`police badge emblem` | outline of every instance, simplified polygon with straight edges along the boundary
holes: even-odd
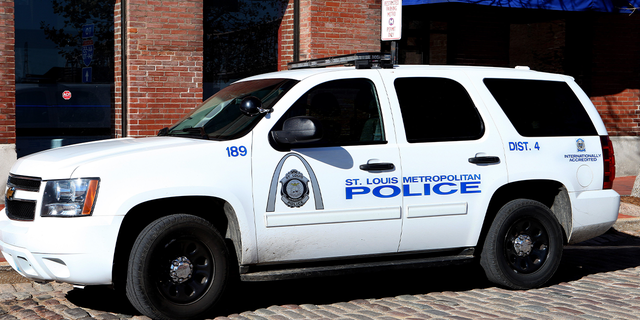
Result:
[[[584,140],[580,138],[576,140],[577,147],[577,151],[580,152],[585,152],[586,150],[586,145]]]
[[[280,181],[281,185],[281,199],[288,207],[295,208],[301,207],[308,201],[309,197],[308,179],[300,172],[295,169],[291,169]]]

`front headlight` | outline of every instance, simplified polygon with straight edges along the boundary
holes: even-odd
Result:
[[[97,194],[99,182],[99,179],[73,179],[69,180],[61,180],[49,181],[46,183],[41,212],[41,217],[64,217],[87,216],[91,215]]]

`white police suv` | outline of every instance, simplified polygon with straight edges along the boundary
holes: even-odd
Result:
[[[34,281],[60,281],[80,285],[114,285],[124,287],[131,303],[146,316],[161,319],[182,319],[202,317],[215,308],[229,282],[238,276],[245,281],[275,280],[365,268],[479,260],[489,279],[499,285],[520,290],[544,285],[557,270],[565,244],[583,241],[606,232],[617,219],[619,196],[612,188],[615,160],[608,134],[594,106],[571,77],[519,69],[455,66],[392,66],[387,55],[366,53],[292,64],[291,70],[250,77],[226,87],[173,127],[161,130],[158,137],[101,141],[54,149],[19,159],[10,172],[5,209],[0,216],[0,250],[14,269]],[[355,66],[322,68],[335,62]]]

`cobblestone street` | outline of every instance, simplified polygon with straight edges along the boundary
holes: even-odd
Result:
[[[516,291],[497,288],[485,280],[484,275],[477,265],[472,265],[393,272],[371,273],[351,276],[257,283],[242,283],[237,291],[230,293],[229,301],[210,318],[226,319],[419,319],[640,319],[640,239],[631,232],[624,233],[613,231],[580,245],[566,247],[562,264],[556,275],[546,287],[534,290]],[[0,319],[146,319],[133,310],[123,298],[110,289],[99,287],[89,287],[85,289],[74,289],[71,285],[55,283],[43,285],[27,282],[0,285]]]

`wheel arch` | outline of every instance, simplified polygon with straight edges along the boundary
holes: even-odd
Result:
[[[497,190],[493,195],[488,206],[483,225],[477,249],[482,250],[481,245],[484,241],[491,225],[494,220],[499,209],[507,203],[512,200],[521,198],[534,200],[542,203],[550,209],[560,224],[563,231],[563,240],[566,245],[571,237],[572,227],[572,210],[569,195],[566,187],[560,182],[552,180],[528,180],[514,182],[504,185]]]
[[[240,227],[234,210],[230,203],[221,198],[204,196],[181,196],[166,198],[154,199],[139,204],[130,209],[125,216],[120,227],[118,234],[114,256],[112,275],[114,286],[119,287],[126,282],[127,264],[133,244],[140,233],[147,225],[161,217],[179,213],[191,214],[207,220],[224,236],[230,253],[235,254],[231,258],[241,262],[242,244]]]

